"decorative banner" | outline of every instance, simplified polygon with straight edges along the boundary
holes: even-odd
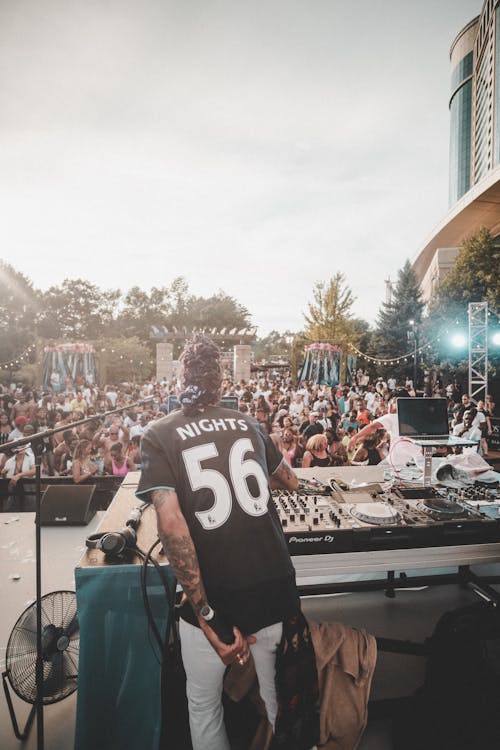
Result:
[[[89,344],[63,344],[59,345],[48,346],[44,349],[43,380],[43,386],[57,393],[71,389],[76,385],[93,384],[97,382],[97,369],[94,354],[94,347]]]
[[[331,387],[339,384],[340,380],[340,370],[342,351],[340,347],[327,344],[317,343],[305,346],[305,360],[299,378],[299,382],[306,380],[314,383],[327,385]]]
[[[50,345],[44,347],[44,353],[54,352],[77,353],[75,352],[88,353],[93,353],[95,352],[93,344],[83,343],[62,343],[64,344]]]
[[[357,360],[357,356],[355,355],[347,354],[346,359],[346,380],[347,384],[351,385],[356,382]]]

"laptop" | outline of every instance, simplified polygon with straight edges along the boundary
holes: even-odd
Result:
[[[399,437],[413,439],[419,443],[428,442],[433,445],[447,445],[450,438],[447,407],[447,399],[441,398],[415,398],[397,398],[397,405]]]
[[[97,509],[92,501],[96,488],[96,484],[62,484],[60,485],[48,485],[41,498],[40,511],[40,521],[42,526],[68,526],[87,525],[95,514]]]

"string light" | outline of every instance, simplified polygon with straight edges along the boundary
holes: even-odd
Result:
[[[403,361],[407,363],[408,358],[412,358],[427,349],[431,349],[434,342],[439,341],[439,337],[436,337],[429,342],[420,346],[414,351],[408,352],[396,358],[388,359],[374,357],[365,353],[360,351],[355,345],[348,343],[348,345],[358,356],[376,364],[391,365],[397,364]]]
[[[19,365],[23,359],[27,358],[35,349],[35,344],[32,344],[24,350],[21,354],[9,361],[0,363],[0,368],[7,369],[12,369],[15,365]]]

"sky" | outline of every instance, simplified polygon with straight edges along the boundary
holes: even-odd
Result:
[[[43,290],[68,278],[84,278],[104,289],[167,286],[178,276],[184,276],[193,295],[210,296],[222,290],[248,308],[261,337],[273,330],[301,330],[315,283],[342,271],[356,299],[351,312],[373,324],[385,296],[384,278],[394,279],[406,260],[414,258],[448,208],[450,46],[457,33],[481,11],[482,0],[343,0],[0,0],[0,256]]]

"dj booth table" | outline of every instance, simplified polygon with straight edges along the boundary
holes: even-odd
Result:
[[[150,633],[142,599],[140,582],[141,560],[135,556],[126,563],[109,563],[99,550],[87,550],[75,571],[80,629],[80,653],[75,750],[92,750],[97,747],[120,750],[124,747],[138,747],[142,750],[157,750],[160,728],[160,668],[157,650]],[[297,573],[297,583],[302,594],[325,593],[385,588],[389,596],[398,587],[457,581],[457,572],[462,572],[463,581],[469,566],[500,562],[500,537],[499,542],[480,544],[463,544],[454,546],[361,551],[355,552],[298,555],[292,557]],[[134,494],[139,474],[131,472],[125,479],[101,523],[98,531],[118,531],[124,528],[131,509],[140,505]],[[326,482],[332,476],[347,482],[380,482],[383,478],[383,469],[379,467],[344,467],[297,471],[302,478],[315,478]],[[154,570],[148,576],[147,589],[156,622],[161,633],[165,632],[168,609],[164,589]],[[144,511],[138,531],[138,547],[148,551],[156,537],[156,516],[150,506]],[[427,572],[425,578],[396,579],[396,573],[410,571]],[[434,578],[429,576],[429,569],[448,569]],[[157,554],[157,562],[165,564],[164,558]]]

